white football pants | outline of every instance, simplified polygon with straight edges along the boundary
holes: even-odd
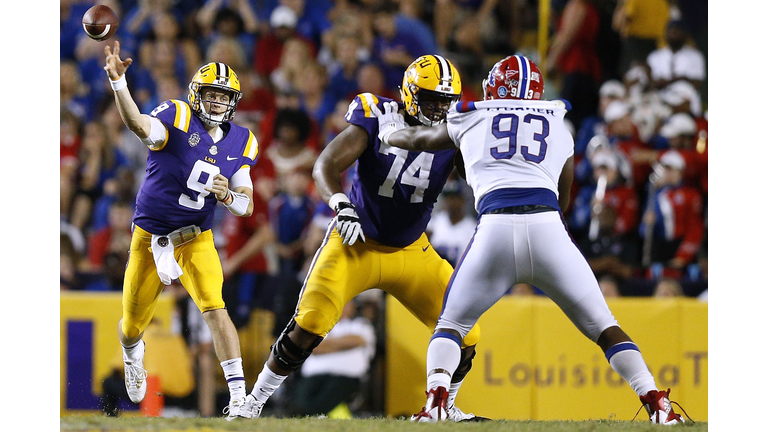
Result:
[[[487,214],[482,216],[474,236],[455,270],[445,294],[443,310],[436,328],[448,328],[458,331],[463,338],[475,324],[483,313],[496,303],[513,284],[524,283],[533,285],[541,290],[558,305],[582,333],[595,342],[606,328],[618,325],[608,307],[590,266],[567,232],[559,212],[551,211],[534,214]]]

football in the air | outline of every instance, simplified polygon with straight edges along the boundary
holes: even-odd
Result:
[[[95,5],[86,11],[82,19],[82,23],[85,33],[92,39],[98,41],[103,41],[108,39],[114,35],[117,30],[119,23],[118,17],[112,9],[105,5]]]

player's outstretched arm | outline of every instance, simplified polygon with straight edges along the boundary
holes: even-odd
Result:
[[[447,132],[447,125],[444,123],[434,127],[428,127],[420,126],[408,127],[402,114],[398,110],[397,102],[392,102],[387,102],[383,104],[384,112],[377,112],[377,118],[379,125],[379,130],[378,137],[385,144],[405,149],[411,151],[415,151],[449,149],[455,149],[456,147]]]
[[[444,123],[433,127],[419,126],[408,127],[394,132],[387,137],[386,144],[412,151],[456,149],[456,145],[450,137],[447,128],[447,124]]]
[[[116,104],[121,117],[125,125],[141,139],[147,138],[150,134],[151,124],[150,116],[141,113],[129,92],[125,78],[125,73],[128,67],[132,64],[133,60],[129,58],[124,61],[119,58],[120,48],[119,41],[115,41],[114,52],[109,45],[105,46],[106,64],[104,68],[110,80],[110,83],[114,91]]]

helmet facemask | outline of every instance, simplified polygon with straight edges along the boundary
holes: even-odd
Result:
[[[432,126],[440,124],[444,122],[451,104],[459,100],[460,95],[451,95],[440,92],[418,88],[414,85],[411,90],[414,104],[417,108],[417,119],[425,126]]]
[[[234,117],[236,108],[242,93],[231,91],[233,89],[209,85],[202,85],[194,82],[190,84],[191,93],[195,96],[193,98],[194,102],[192,108],[195,113],[203,123],[214,128],[224,122],[231,121]],[[203,98],[203,91],[208,88],[213,89],[227,93],[230,97],[228,103],[224,103],[215,101],[210,101]],[[214,115],[206,110],[204,102],[207,102],[212,105],[226,106],[225,113]]]

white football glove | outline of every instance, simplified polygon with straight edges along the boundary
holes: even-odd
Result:
[[[377,117],[379,125],[379,130],[378,137],[382,143],[388,144],[387,140],[391,134],[408,126],[405,121],[403,116],[398,111],[398,106],[396,101],[383,103],[384,109],[384,113],[382,113],[377,109],[373,112]]]
[[[340,201],[335,208],[336,216],[336,228],[342,240],[342,244],[353,245],[359,238],[364,244],[365,238],[359,216],[355,213],[355,206],[350,202]]]

